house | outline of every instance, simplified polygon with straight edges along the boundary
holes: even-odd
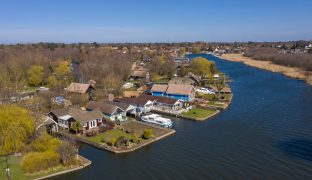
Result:
[[[196,75],[191,72],[190,71],[186,77],[188,77],[192,79],[194,82],[195,80],[195,83],[196,85],[200,85],[202,81],[202,78],[201,77]]]
[[[134,105],[119,102],[111,101],[104,101],[104,103],[105,103],[117,106],[118,107],[123,110],[123,116],[125,120],[127,120],[127,116],[126,115],[131,113],[132,112],[136,109],[136,106],[132,106]]]
[[[76,83],[71,83],[68,87],[64,89],[67,92],[72,93],[85,94],[89,94],[93,92],[94,91],[94,87],[90,84]]]
[[[83,133],[84,133],[89,130],[93,129],[102,125],[104,116],[99,110],[89,111],[84,111],[79,109],[71,108],[62,108],[64,109],[59,109],[53,110],[47,115],[50,117],[58,124],[58,126],[62,128],[70,131],[71,129],[72,123],[77,122],[81,124]]]
[[[130,112],[129,113],[133,115],[142,114],[142,113],[144,114],[151,111],[151,110],[154,105],[154,100],[150,100],[150,99],[144,96],[139,96],[135,98],[125,98],[127,97],[122,98],[118,98],[113,101],[123,103],[131,105],[135,107],[135,109],[134,109]]]
[[[170,84],[175,84],[190,85],[195,85],[195,81],[192,79],[188,77],[174,77],[167,83]]]
[[[138,97],[139,96],[139,92],[137,91],[124,91],[123,93],[123,97],[127,97],[131,98]]]
[[[104,118],[106,119],[114,122],[115,121],[121,122],[126,120],[126,118],[124,116],[124,110],[115,105],[103,102],[99,102],[91,101],[91,103],[90,101],[86,107],[87,112],[88,111],[91,111],[98,110],[104,114]]]
[[[151,92],[153,96],[164,96],[169,98],[178,99],[185,101],[189,101],[190,102],[194,100],[195,98],[195,91],[194,86],[190,85],[172,84],[167,85],[165,84],[154,84],[152,87]]]
[[[131,72],[130,76],[130,80],[138,80],[147,79],[149,75],[148,70],[146,68],[140,67],[136,69]]]
[[[144,96],[152,101],[154,101],[154,105],[153,108],[156,109],[167,110],[174,111],[178,111],[182,109],[183,109],[184,103],[185,102],[179,99],[174,99],[162,96],[155,96],[142,94],[141,96]]]

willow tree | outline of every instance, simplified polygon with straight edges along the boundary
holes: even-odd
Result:
[[[194,74],[199,75],[203,77],[204,76],[208,76],[215,73],[216,72],[215,63],[206,59],[206,58],[201,57],[197,57],[197,58],[192,59],[191,64],[191,70]]]
[[[42,83],[43,79],[44,72],[44,68],[42,66],[36,65],[32,65],[27,72],[28,84],[32,86],[37,86]]]
[[[20,151],[26,142],[33,132],[34,127],[33,120],[33,119],[27,110],[24,109],[14,105],[3,105],[1,106],[0,107],[0,155],[5,155],[8,159],[8,155]],[[8,169],[8,164],[7,167]]]

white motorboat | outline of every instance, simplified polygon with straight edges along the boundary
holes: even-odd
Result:
[[[154,114],[149,114],[151,115],[146,115],[141,117],[141,119],[144,123],[145,122],[157,125],[168,128],[171,128],[173,124],[173,121],[172,123],[171,119],[161,117],[160,115]]]

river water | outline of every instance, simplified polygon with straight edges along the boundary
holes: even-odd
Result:
[[[85,145],[81,145],[80,154],[91,160],[93,165],[79,171],[52,178],[63,180],[75,179],[79,180],[92,179],[312,179],[312,88],[303,82],[285,77],[279,74],[253,68],[240,63],[228,62],[209,55],[200,55],[216,62],[217,67],[232,78],[231,88],[234,94],[233,101],[229,108],[218,115],[204,122],[195,122],[179,119],[174,120],[176,134],[129,154],[117,155]]]

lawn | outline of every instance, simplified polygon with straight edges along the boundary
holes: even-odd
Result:
[[[187,112],[182,114],[185,117],[191,118],[197,120],[204,120],[208,118],[215,113],[216,113],[216,110],[210,110],[198,108],[195,108],[191,109],[191,110]]]
[[[133,138],[131,134],[127,134],[127,133],[119,129],[112,129],[110,130],[109,130],[104,133],[99,134],[93,137],[88,137],[87,139],[93,142],[98,143],[102,143],[101,139],[105,138],[109,139],[114,138],[117,140],[119,137],[123,136],[129,139]]]
[[[52,169],[51,169],[37,173],[36,174],[27,176],[23,171],[20,164],[21,162],[22,157],[20,155],[19,157],[15,156],[10,156],[9,159],[9,165],[11,177],[12,180],[26,180],[33,179],[45,176],[62,171],[67,170],[73,168],[71,167],[66,167],[61,165]],[[6,170],[6,161],[5,157],[0,157],[0,180],[3,180],[7,179],[6,173],[5,168]]]
[[[10,169],[11,179],[15,180],[24,180],[31,179],[25,175],[20,165],[21,157],[10,156],[9,159],[9,165]],[[6,173],[5,168],[6,170],[6,159],[4,157],[0,157],[0,179],[3,180],[7,179]]]

